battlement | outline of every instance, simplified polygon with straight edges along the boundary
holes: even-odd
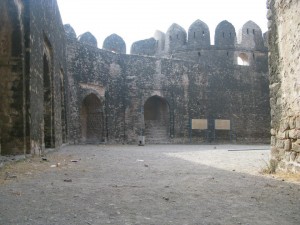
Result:
[[[208,65],[212,63],[216,64],[221,63],[233,64],[247,66],[252,66],[264,64],[267,59],[267,33],[263,35],[259,26],[252,21],[249,21],[244,24],[237,34],[234,26],[229,22],[225,20],[220,22],[215,29],[214,41],[214,45],[211,45],[211,37],[209,27],[202,20],[197,20],[189,26],[188,32],[182,27],[175,23],[170,26],[166,33],[160,31],[156,31],[153,37],[135,42],[131,45],[130,54],[148,56],[173,58],[185,60],[190,60]],[[120,54],[126,54],[126,44],[122,37],[116,34],[112,34],[104,40],[102,48],[105,50]],[[65,25],[65,32],[68,37],[90,46],[97,47],[97,39],[89,32],[84,33],[76,38],[76,34],[73,28],[69,25]]]
[[[131,54],[150,55],[171,55],[178,52],[189,51],[197,51],[202,49],[209,50],[232,50],[234,49],[239,50],[266,51],[267,47],[260,27],[252,21],[249,21],[244,24],[237,36],[234,26],[229,22],[225,20],[218,24],[215,30],[214,45],[211,45],[210,30],[206,23],[200,20],[196,20],[189,28],[187,33],[183,27],[175,23],[170,26],[166,33],[159,31],[155,31],[154,38],[156,41],[156,45],[151,43],[152,48],[150,50],[149,39],[143,40],[133,43],[133,46],[139,46],[138,48],[134,47],[132,49]]]
[[[125,42],[120,36],[116,34],[112,34],[105,39],[103,43],[103,49],[108,50],[113,52],[118,53],[126,54],[126,46]]]
[[[70,24],[65,24],[64,27],[65,33],[66,35],[69,39],[79,41],[80,43],[94,47],[98,47],[97,39],[96,39],[94,35],[89,32],[86,32],[82,34],[77,37],[77,36],[74,30]],[[123,38],[116,34],[112,34],[107,37],[104,40],[102,48],[109,51],[116,53],[126,54],[126,44]]]

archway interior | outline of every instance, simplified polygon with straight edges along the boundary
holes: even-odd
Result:
[[[145,102],[144,109],[145,130],[146,142],[151,143],[163,143],[168,141],[169,135],[169,106],[166,100],[158,96],[152,96],[154,97],[151,97]]]
[[[55,139],[54,118],[54,108],[53,89],[52,85],[51,68],[51,64],[49,58],[44,53],[43,60],[43,73],[44,99],[43,111],[44,119],[44,140],[45,148],[54,148],[55,146]]]
[[[238,56],[237,61],[239,66],[240,65],[245,66],[249,66],[250,62],[249,64],[249,59],[247,55],[248,54],[242,53],[241,52]]]
[[[60,83],[61,101],[61,119],[62,137],[62,143],[66,143],[67,141],[67,125],[66,120],[67,122],[66,116],[67,118],[66,111],[66,107],[65,100],[66,102],[65,95],[64,78],[64,74],[62,69],[61,68],[60,75]]]
[[[84,100],[82,104],[81,116],[82,136],[82,141],[86,143],[99,143],[104,141],[104,129],[103,122],[104,124],[103,113],[103,106],[101,102],[97,96],[93,94],[89,94]]]

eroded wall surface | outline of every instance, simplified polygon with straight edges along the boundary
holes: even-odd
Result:
[[[67,86],[65,82],[66,65],[65,48],[65,34],[56,0],[43,1],[35,0],[4,0],[0,2],[0,20],[1,24],[0,31],[0,99],[1,104],[0,111],[0,124],[1,154],[23,154],[27,153],[40,154],[47,148],[58,148],[67,138],[67,130],[65,104],[67,100],[65,94]]]
[[[71,114],[70,125],[70,142],[77,143],[85,140],[87,115],[84,105],[84,99],[93,93],[102,103],[102,108],[98,111],[104,111],[105,122],[102,126],[106,136],[105,141],[112,143],[137,143],[139,136],[144,136],[147,144],[150,140],[154,143],[197,143],[205,141],[205,134],[198,130],[190,131],[190,119],[208,119],[212,121],[216,119],[230,119],[232,123],[232,128],[236,134],[238,143],[268,143],[270,126],[268,77],[266,60],[261,66],[254,62],[249,66],[237,65],[233,57],[235,53],[232,49],[232,56],[228,58],[226,49],[222,52],[211,49],[208,53],[213,60],[206,60],[206,64],[198,60],[199,56],[196,51],[197,61],[190,56],[190,60],[164,58],[152,56],[132,55],[127,55],[95,48],[76,39],[74,32],[68,32],[67,48],[68,68],[68,76],[70,87],[70,110]],[[164,138],[159,139],[157,135],[152,132],[147,131],[147,126],[154,126],[152,122],[145,119],[145,103],[152,97],[156,97],[158,104],[166,104],[167,109],[168,115],[162,124],[166,127],[155,125],[156,132],[161,133]],[[229,132],[221,131],[216,134],[219,141],[230,141]],[[167,139],[161,129],[167,129],[168,135]],[[265,52],[256,52],[257,55],[261,54],[266,57]],[[192,53],[188,51],[185,55],[186,59]],[[213,124],[209,124],[211,131]]]
[[[66,134],[66,119],[63,113],[67,113],[63,109],[66,102],[66,94],[67,84],[65,80],[66,68],[65,43],[65,34],[57,3],[55,0],[46,1],[32,0],[30,1],[30,91],[30,113],[31,151],[38,154],[46,148],[56,148],[62,145],[64,132]]]
[[[300,0],[283,1],[275,0],[268,1],[269,37],[269,49],[270,53],[269,58],[270,84],[271,119],[271,132],[272,158],[279,162],[279,168],[285,170],[300,171],[300,80],[299,82],[300,66],[299,62],[300,56],[300,35],[299,31],[300,17]]]
[[[88,31],[78,37],[71,26],[63,26],[56,0],[41,1],[37,0],[5,0],[0,2],[1,21],[0,34],[0,95],[1,99],[0,116],[0,124],[1,150],[3,154],[19,154],[24,153],[43,154],[45,149],[59,148],[64,142],[77,143],[130,143],[137,144],[141,137],[145,137],[146,143],[199,143],[207,140],[205,132],[198,130],[191,130],[191,119],[208,119],[209,140],[213,139],[213,119],[222,119],[231,120],[231,127],[238,143],[269,143],[268,129],[270,129],[267,51],[260,28],[254,23],[250,21],[245,24],[240,32],[239,42],[234,28],[228,21],[221,22],[216,29],[215,45],[210,44],[210,34],[208,26],[200,20],[195,21],[187,32],[177,24],[173,24],[165,34],[158,31],[155,37],[134,43],[131,49],[133,54],[126,55],[126,44],[120,36],[113,34],[106,38],[103,44],[103,49],[99,49],[96,38]],[[230,142],[229,131],[218,131],[215,141]]]
[[[11,1],[5,0],[0,2],[0,19],[1,23],[0,32],[0,154],[18,154],[25,153],[29,151],[28,143],[29,139],[28,126],[28,114],[27,107],[28,97],[26,93],[28,89],[27,83],[28,75],[25,71],[28,68],[23,57],[25,54],[26,16],[28,5],[23,3],[23,1]]]

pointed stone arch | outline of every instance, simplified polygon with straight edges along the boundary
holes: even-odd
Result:
[[[44,44],[43,67],[43,126],[43,133],[44,131],[43,137],[43,141],[45,148],[54,148],[55,146],[55,133],[54,110],[54,98],[53,75],[53,55],[52,46],[46,36],[44,36]]]
[[[169,104],[166,99],[163,98],[159,96],[155,95],[147,99],[144,105],[144,113],[145,129],[145,133],[146,143],[164,143],[168,142],[170,134],[170,111]]]
[[[237,64],[240,65],[245,66],[249,66],[250,64],[248,55],[245,53],[240,53],[237,58]]]
[[[66,143],[67,141],[67,119],[66,102],[65,84],[65,77],[63,69],[61,67],[60,72],[60,86],[61,110],[61,125],[62,139],[62,143]]]
[[[104,105],[102,101],[93,93],[90,93],[90,94],[86,96],[82,102],[81,111],[81,141],[85,143],[100,143],[105,141],[105,128],[104,123],[105,125],[104,112]]]

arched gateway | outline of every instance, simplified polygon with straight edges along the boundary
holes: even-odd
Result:
[[[145,102],[144,109],[145,132],[145,139],[146,143],[164,143],[168,142],[170,131],[170,118],[169,107],[168,103],[165,99],[158,96],[152,96]]]
[[[82,142],[89,143],[99,143],[104,141],[104,121],[103,106],[99,98],[94,94],[89,94],[83,101],[81,111],[81,124],[82,138]]]

